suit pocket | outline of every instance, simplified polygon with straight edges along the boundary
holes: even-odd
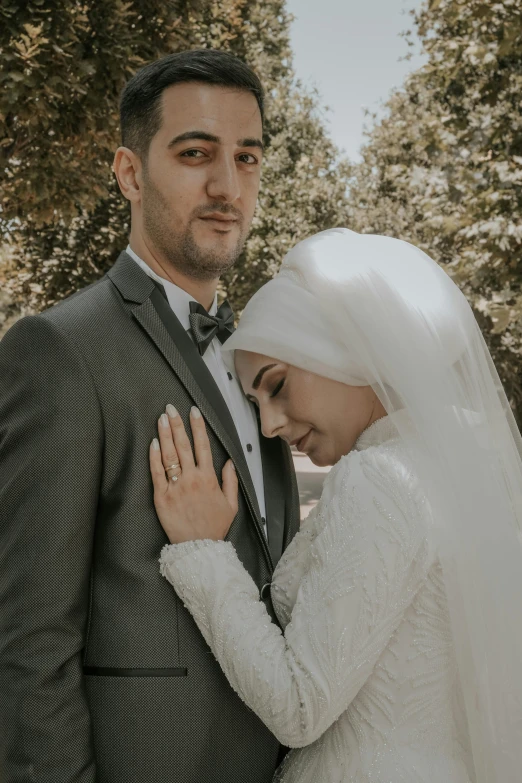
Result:
[[[183,677],[188,676],[188,669],[184,667],[156,668],[126,668],[104,667],[84,666],[83,671],[84,675],[89,676],[122,677],[133,677],[137,678],[148,677]]]
[[[207,671],[192,666],[190,677],[150,677],[86,676],[84,680],[91,719],[96,763],[96,783],[218,783],[269,783],[275,772],[280,745],[277,740],[232,689],[217,664]]]

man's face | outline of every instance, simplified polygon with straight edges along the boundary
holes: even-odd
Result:
[[[262,127],[260,111],[255,97],[251,92],[197,83],[187,83],[171,86],[162,94],[162,126],[152,140],[143,168],[142,199],[143,226],[147,242],[179,271],[188,276],[201,281],[215,279],[235,263],[242,250],[254,212],[259,188],[262,157]]]

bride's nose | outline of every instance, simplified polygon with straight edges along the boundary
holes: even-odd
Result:
[[[287,422],[287,419],[281,411],[270,409],[270,405],[260,410],[261,424],[261,431],[265,438],[272,438],[280,435],[282,430]]]

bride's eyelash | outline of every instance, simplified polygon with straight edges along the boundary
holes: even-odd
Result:
[[[285,381],[284,377],[277,385],[274,390],[270,396],[272,398],[274,398],[281,390],[284,385]]]

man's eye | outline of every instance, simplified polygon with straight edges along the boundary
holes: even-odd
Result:
[[[254,164],[258,162],[256,157],[254,155],[246,153],[241,154],[237,157],[242,160],[240,161],[246,163]],[[251,160],[244,160],[245,158],[249,159]]]
[[[195,150],[188,150],[184,152],[181,156],[191,157],[193,158],[197,156],[198,155],[203,155],[203,154],[201,150],[197,150],[193,149]]]
[[[284,377],[277,385],[270,396],[272,398],[276,397],[283,387],[285,382],[285,381]]]

